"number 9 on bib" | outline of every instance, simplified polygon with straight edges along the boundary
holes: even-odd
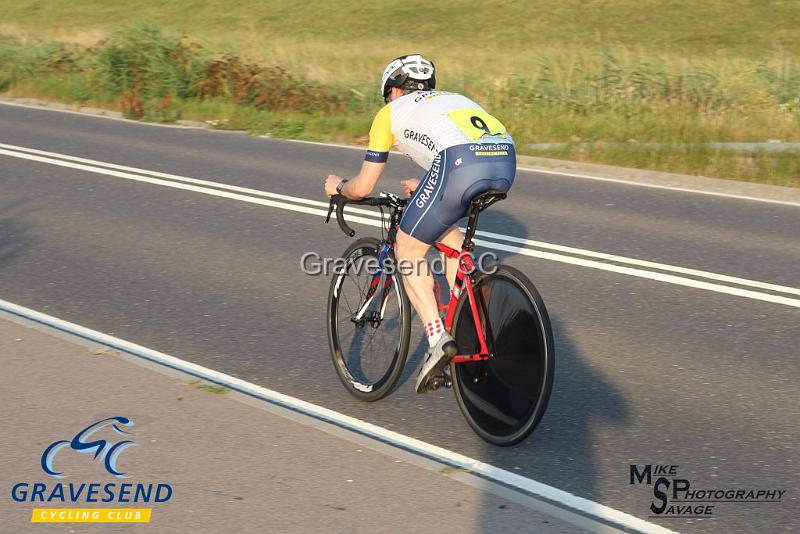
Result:
[[[476,142],[483,135],[505,135],[506,129],[502,123],[497,119],[483,110],[478,108],[464,108],[449,113],[448,118],[468,137]]]

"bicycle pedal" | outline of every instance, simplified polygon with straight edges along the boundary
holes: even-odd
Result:
[[[452,388],[452,380],[448,376],[444,375],[440,375],[431,378],[428,382],[427,389],[432,392],[437,390],[442,387],[448,388]]]
[[[442,375],[444,379],[444,387],[448,388],[448,389],[452,388],[452,378],[450,373],[448,369],[446,368],[445,368]]]
[[[442,386],[444,382],[443,378],[440,376],[434,376],[429,379],[427,385],[427,391],[432,392],[438,390]]]

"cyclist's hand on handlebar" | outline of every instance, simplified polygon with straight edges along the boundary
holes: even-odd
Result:
[[[331,174],[326,177],[324,184],[324,189],[327,196],[331,197],[337,194],[336,187],[342,180],[342,178],[336,175]]]
[[[409,179],[401,182],[402,187],[403,186],[406,198],[410,198],[413,194],[417,187],[419,186],[420,180],[416,179]]]

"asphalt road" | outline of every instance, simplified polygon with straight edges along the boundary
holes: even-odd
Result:
[[[507,450],[487,446],[468,429],[449,391],[418,397],[410,380],[382,402],[362,405],[342,390],[330,362],[325,330],[325,303],[329,279],[302,274],[298,260],[308,250],[335,257],[350,241],[333,225],[324,226],[319,216],[0,155],[0,298],[159,350],[457,451],[626,512],[648,518],[653,489],[629,483],[629,464],[675,464],[694,488],[787,489],[781,503],[717,503],[714,519],[648,519],[683,532],[789,531],[800,528],[797,512],[800,487],[800,406],[798,356],[800,311],[797,307],[518,254],[504,254],[504,260],[526,272],[540,288],[553,320],[557,347],[556,381],[550,407],[535,435],[519,446]],[[490,209],[481,222],[481,230],[792,287],[800,286],[800,208],[520,171],[509,199]],[[0,143],[25,147],[322,201],[321,180],[329,171],[348,175],[358,169],[363,155],[355,150],[250,137],[242,134],[160,127],[20,107],[0,106]],[[399,179],[420,174],[418,167],[393,154],[382,188],[399,192]],[[423,345],[421,329],[415,328],[409,367],[418,365]],[[376,228],[355,226],[360,235],[375,235]]]

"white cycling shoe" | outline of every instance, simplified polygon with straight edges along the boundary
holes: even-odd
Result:
[[[441,377],[444,373],[444,369],[448,364],[451,358],[457,354],[457,346],[454,340],[449,334],[444,332],[435,346],[429,348],[426,352],[425,359],[418,375],[416,386],[416,393],[425,393],[436,389],[430,385],[436,377]]]

